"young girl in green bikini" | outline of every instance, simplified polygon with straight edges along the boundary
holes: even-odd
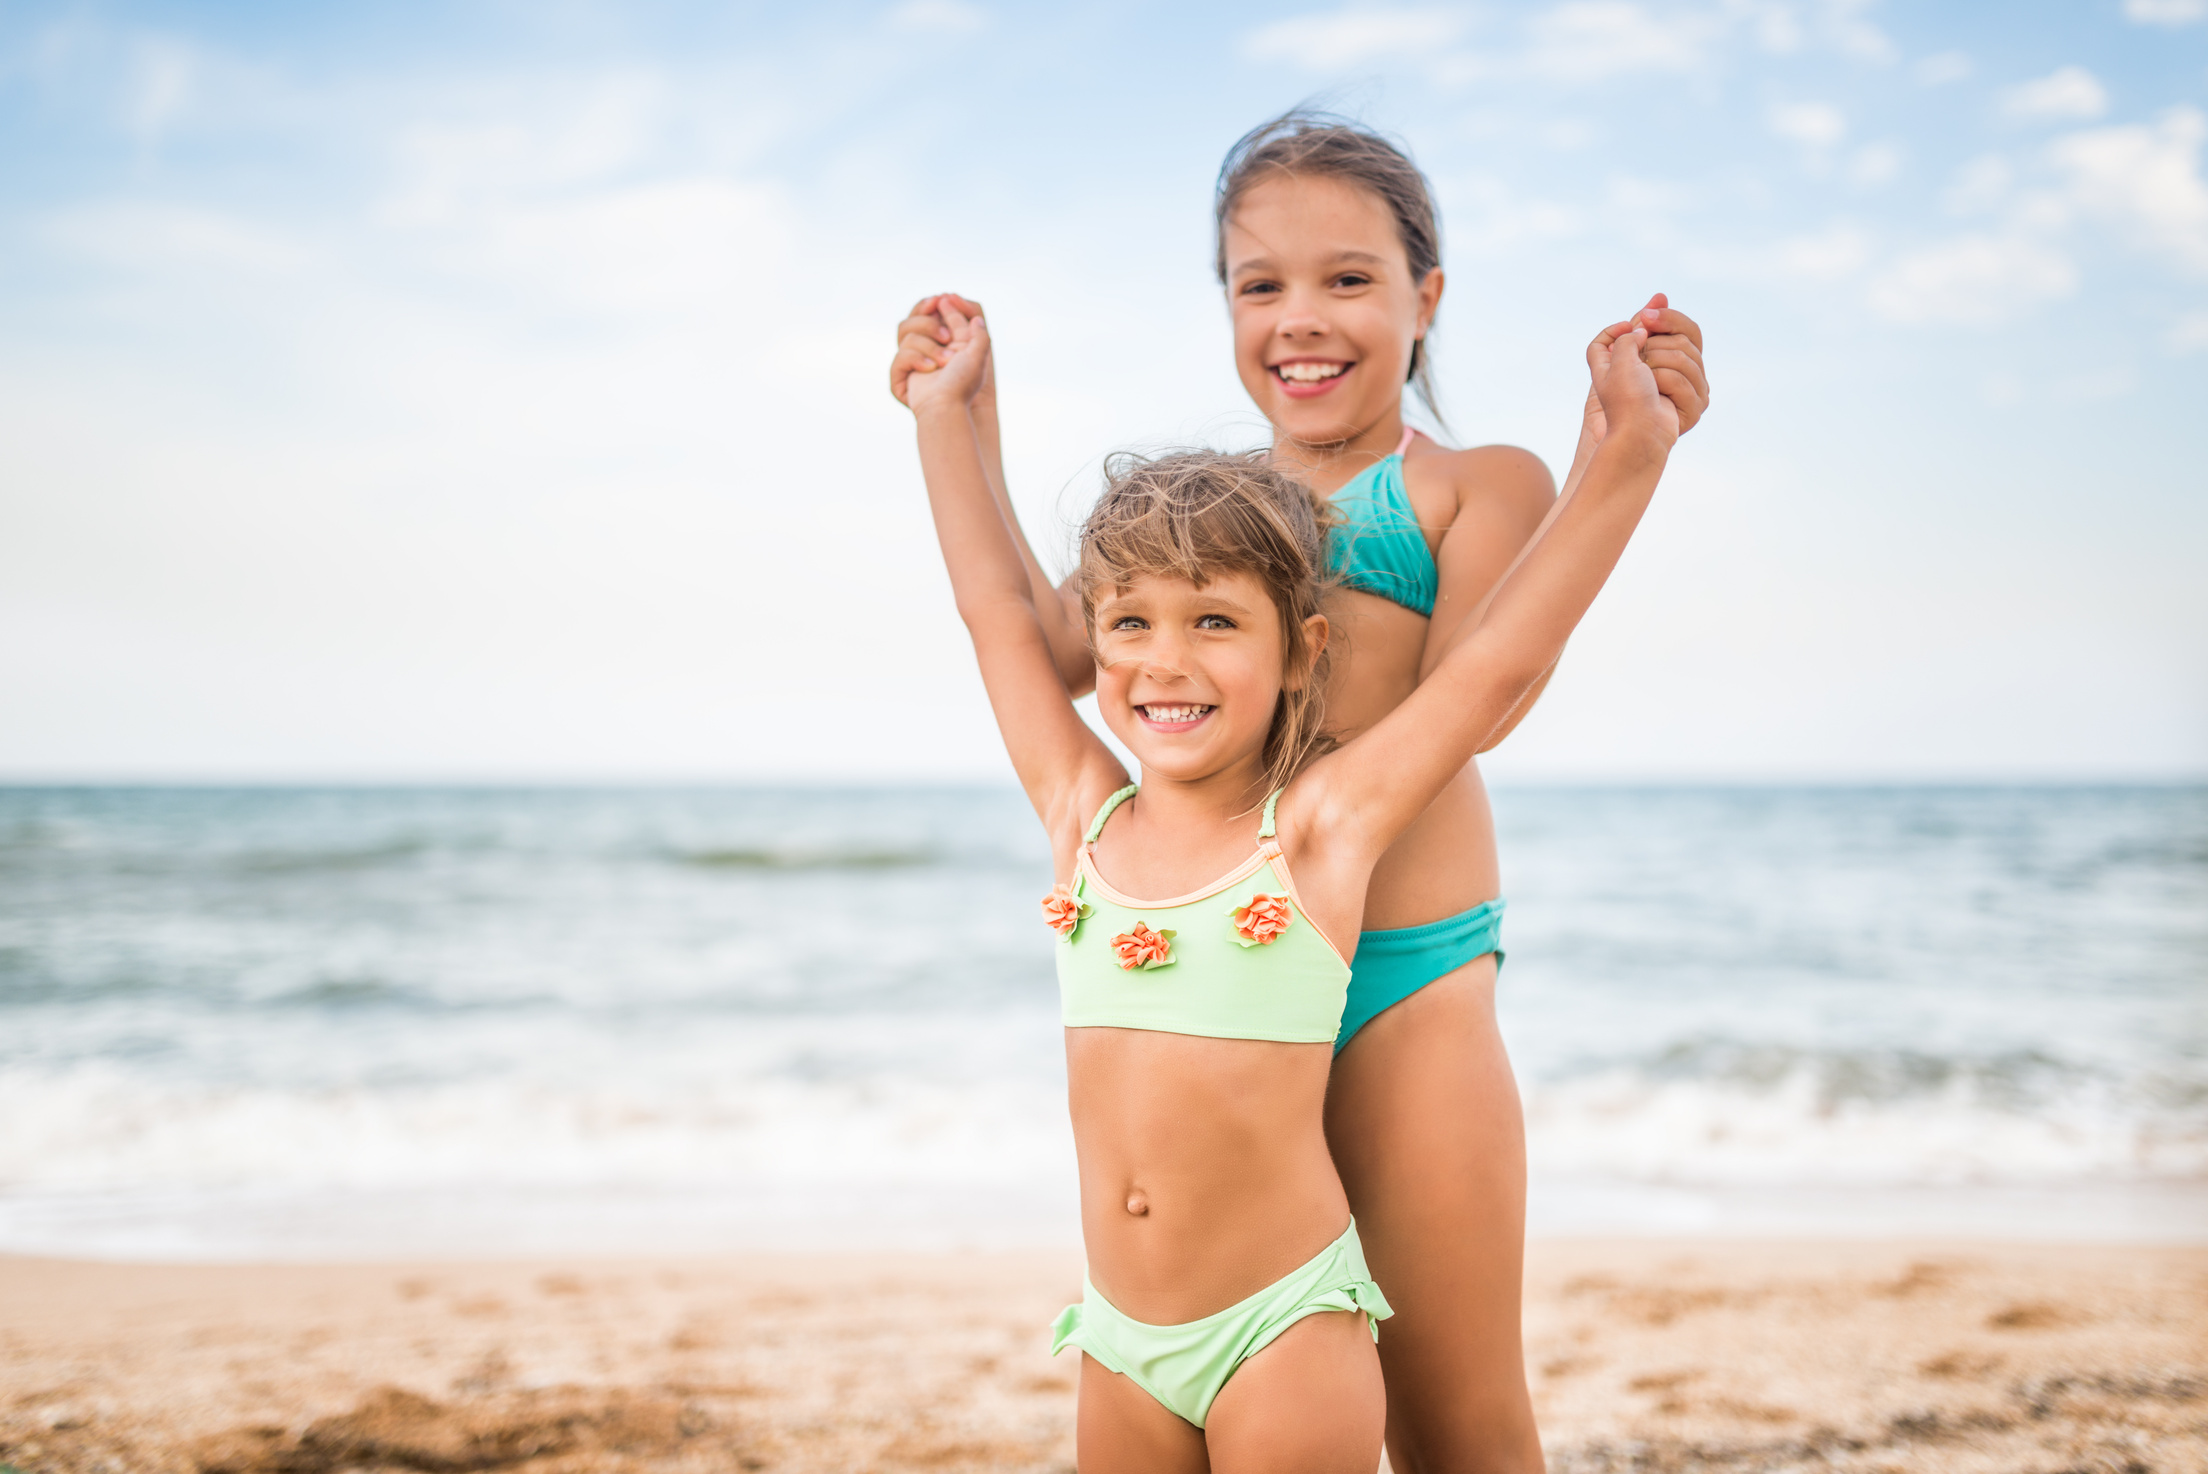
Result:
[[[1468,615],[1484,602],[1555,500],[1546,470],[1528,453],[1503,446],[1451,452],[1405,429],[1403,387],[1430,390],[1427,339],[1441,296],[1437,221],[1422,178],[1392,144],[1341,121],[1294,114],[1254,131],[1235,148],[1220,179],[1217,265],[1230,302],[1240,377],[1275,429],[1273,454],[1346,513],[1334,562],[1342,583],[1324,607],[1333,633],[1323,699],[1330,731],[1352,737],[1395,710],[1437,664]],[[1519,1347],[1525,1153],[1518,1101],[1493,1010],[1500,890],[1491,825],[1477,767],[1468,762],[1381,860],[1371,877],[1326,1106],[1326,1131],[1375,1276],[1398,1308],[1381,1344],[1391,1461],[1399,1473],[1542,1468]],[[1650,335],[1643,355],[1686,429],[1708,402],[1696,326],[1657,297],[1635,319]],[[1036,606],[1067,689],[1082,693],[1094,677],[1074,578],[1056,590],[1020,540]],[[929,298],[902,325],[892,387],[940,362],[950,331],[938,307],[972,303]],[[991,372],[987,363],[971,409],[994,496],[1018,539],[1002,477]],[[1567,489],[1584,473],[1606,428],[1599,397],[1592,393]],[[1531,705],[1531,695],[1482,746],[1493,745]]]
[[[1650,334],[1639,325],[1589,349],[1607,432],[1574,486],[1480,612],[1458,621],[1414,691],[1338,746],[1325,734],[1327,505],[1267,457],[1202,453],[1117,463],[1081,538],[1078,619],[1102,718],[1141,763],[1140,787],[1076,713],[1051,629],[1068,617],[1009,523],[974,409],[989,367],[985,326],[948,301],[940,362],[907,382],[933,512],[956,597],[1013,764],[1051,838],[1058,880],[1041,918],[1056,933],[1090,1283],[1057,1332],[1083,1352],[1079,1439],[1084,1470],[1370,1471],[1379,1457],[1386,1403],[1374,1341],[1390,1307],[1369,1269],[1325,1132],[1326,1089],[1376,865],[1533,692],[1613,567],[1656,486],[1681,422],[1644,358]]]

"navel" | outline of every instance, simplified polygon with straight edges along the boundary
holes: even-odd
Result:
[[[1130,1194],[1126,1201],[1126,1209],[1129,1214],[1135,1216],[1146,1216],[1149,1210],[1148,1198],[1142,1193],[1138,1191]]]

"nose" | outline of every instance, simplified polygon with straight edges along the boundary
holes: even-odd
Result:
[[[1178,630],[1158,631],[1145,650],[1141,672],[1152,679],[1168,684],[1187,681],[1188,643]]]
[[[1323,311],[1324,300],[1306,289],[1292,288],[1276,325],[1276,330],[1283,338],[1300,345],[1327,336],[1332,328]]]

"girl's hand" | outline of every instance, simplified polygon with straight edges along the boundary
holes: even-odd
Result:
[[[947,408],[969,411],[989,370],[989,340],[985,323],[979,315],[970,316],[960,308],[960,299],[947,296],[937,302],[949,338],[933,351],[938,366],[923,370],[917,367],[906,377],[904,400],[916,415]]]
[[[1661,391],[1645,355],[1651,335],[1646,325],[1637,323],[1605,342],[1599,337],[1588,349],[1588,360],[1605,425],[1604,443],[1619,440],[1637,444],[1660,460],[1667,455],[1683,429],[1679,407]]]
[[[943,366],[951,333],[942,311],[947,304],[969,318],[982,317],[981,304],[951,292],[922,298],[898,326],[898,347],[891,366],[891,393],[901,403],[910,404],[908,396],[911,377],[917,373],[932,373]],[[985,353],[983,381],[973,400],[977,406],[993,406],[995,398],[993,352]]]
[[[1701,328],[1693,319],[1669,306],[1666,295],[1658,292],[1633,319],[1606,327],[1589,347],[1590,364],[1598,347],[1606,351],[1616,338],[1639,325],[1650,334],[1642,357],[1654,375],[1659,390],[1676,408],[1681,434],[1693,428],[1708,408],[1710,393],[1703,361]],[[1604,438],[1607,426],[1599,395],[1591,388],[1584,410],[1582,450],[1590,450]]]

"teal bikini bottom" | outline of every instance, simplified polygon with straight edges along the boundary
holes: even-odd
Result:
[[[1415,927],[1361,932],[1354,957],[1346,1004],[1335,1044],[1336,1055],[1372,1018],[1443,976],[1490,952],[1496,955],[1498,969],[1504,956],[1499,946],[1499,924],[1506,902],[1499,897],[1453,916]]]

